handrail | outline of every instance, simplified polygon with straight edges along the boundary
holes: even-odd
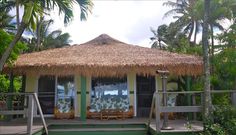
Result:
[[[236,93],[236,90],[211,90],[211,93]]]
[[[45,131],[47,135],[48,135],[48,131],[47,127],[43,114],[39,101],[39,100],[36,93],[33,93],[34,99],[36,102],[37,106],[39,110],[40,116],[42,120]]]
[[[13,93],[5,93],[1,92],[0,95],[1,96],[5,96],[3,95],[10,96],[25,96],[23,95],[27,96],[35,94],[32,92],[27,92]]]
[[[155,104],[155,102],[154,98],[155,100],[155,95],[153,93],[152,103],[151,104],[151,108],[148,121],[147,125],[149,125],[146,127],[150,127],[151,119],[153,114],[152,114],[154,110]]]
[[[147,125],[150,126],[151,121],[152,117],[152,114],[155,108],[156,112],[155,111],[156,116],[156,131],[159,132],[160,132],[160,113],[163,112],[201,112],[202,110],[202,105],[198,106],[170,106],[161,106],[160,103],[160,95],[163,94],[202,94],[200,95],[204,94],[204,91],[170,91],[164,92],[160,91],[156,91],[155,93],[154,91],[152,102],[151,109]],[[210,90],[211,94],[224,93],[236,93],[236,90]]]
[[[159,94],[199,94],[197,93],[201,94],[199,93],[204,93],[204,91],[168,91],[166,92],[158,91]],[[236,90],[212,90],[209,92],[214,93],[235,93],[236,91]]]
[[[34,104],[34,100],[36,103],[36,105],[40,114],[40,116],[42,120],[43,126],[45,130],[45,133],[48,135],[48,131],[47,127],[43,114],[38,98],[36,93],[0,93],[1,96],[13,96],[17,95],[28,96],[29,100],[28,105],[28,111],[16,110],[0,110],[0,114],[6,115],[19,114],[24,114],[28,113],[27,118],[28,116],[27,129],[27,134],[31,135],[32,133],[33,120]]]
[[[196,94],[200,93],[199,94],[204,92],[202,91],[174,91],[168,92],[170,91],[164,92],[162,92],[158,91],[159,94]]]

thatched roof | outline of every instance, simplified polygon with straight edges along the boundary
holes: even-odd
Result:
[[[128,44],[122,42],[112,38],[107,35],[103,34],[98,37],[88,42],[79,45],[75,45],[67,47],[47,50],[43,51],[20,55],[14,65],[12,69],[13,73],[18,74],[44,74],[42,75],[51,74],[60,75],[73,74],[77,73],[77,74],[97,76],[121,76],[126,74],[129,72],[134,72],[138,74],[152,75],[156,75],[156,70],[160,69],[164,69],[169,70],[170,74],[181,75],[197,75],[202,74],[202,58],[195,56],[173,53],[156,49],[152,49]],[[9,72],[9,67],[4,70]]]

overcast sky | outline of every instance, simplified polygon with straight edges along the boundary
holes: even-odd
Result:
[[[168,24],[172,21],[172,17],[163,18],[164,13],[171,9],[169,7],[163,6],[163,2],[168,0],[133,0],[135,1],[127,0],[95,0],[94,3],[93,13],[89,15],[87,21],[81,22],[79,18],[79,8],[77,7],[74,8],[74,20],[66,27],[64,27],[63,22],[63,18],[58,16],[58,13],[52,13],[51,16],[55,21],[52,29],[61,29],[65,32],[70,33],[72,42],[70,44],[80,44],[90,40],[102,34],[107,34],[112,37],[127,43],[138,45],[146,47],[151,47],[149,38],[153,35],[150,30],[150,27],[156,28],[162,24]]]

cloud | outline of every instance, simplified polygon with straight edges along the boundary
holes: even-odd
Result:
[[[79,18],[79,7],[74,8],[75,17],[73,21],[66,27],[64,27],[63,22],[63,17],[58,15],[56,11],[51,13],[51,17],[55,18],[53,29],[57,29],[57,28],[61,29],[65,32],[70,33],[72,42],[75,44],[79,44],[90,40],[101,34],[105,33],[117,39],[127,43],[139,45],[147,47],[151,46],[149,45],[149,39],[152,35],[150,28],[151,27],[157,28],[159,25],[170,22],[172,18],[167,18],[163,19],[164,13],[170,9],[161,5],[166,1],[94,1],[94,5],[93,14],[89,16],[88,21],[81,22]]]

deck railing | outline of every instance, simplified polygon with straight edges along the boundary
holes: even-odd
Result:
[[[155,108],[156,124],[156,131],[159,132],[161,131],[160,126],[160,114],[163,113],[167,113],[174,112],[172,113],[179,112],[187,112],[185,113],[191,112],[189,113],[193,112],[194,114],[194,119],[196,116],[195,112],[202,112],[203,108],[203,96],[204,92],[202,91],[182,91],[180,92],[156,92],[153,94],[153,98],[151,108],[150,114],[148,122],[148,126],[149,126],[151,121],[154,110]],[[163,106],[162,103],[161,98],[161,94],[163,97],[166,93],[166,96],[170,94],[184,94],[193,95],[191,96],[192,98],[193,104],[188,106]],[[231,98],[232,104],[236,105],[236,90],[211,90],[211,94],[224,93],[230,93],[231,94]],[[200,101],[199,105],[196,105],[195,100],[195,98],[198,94],[200,97]]]
[[[36,93],[0,93],[0,96],[4,97],[21,96],[25,96],[28,100],[26,107],[26,109],[24,106],[23,110],[11,110],[7,108],[7,109],[0,108],[0,115],[9,115],[22,114],[26,116],[27,116],[27,134],[32,135],[33,117],[33,113],[35,108],[34,105],[37,107],[42,121],[44,129],[45,129],[45,133],[48,134],[48,130],[47,127],[42,110],[39,102],[38,97]]]

